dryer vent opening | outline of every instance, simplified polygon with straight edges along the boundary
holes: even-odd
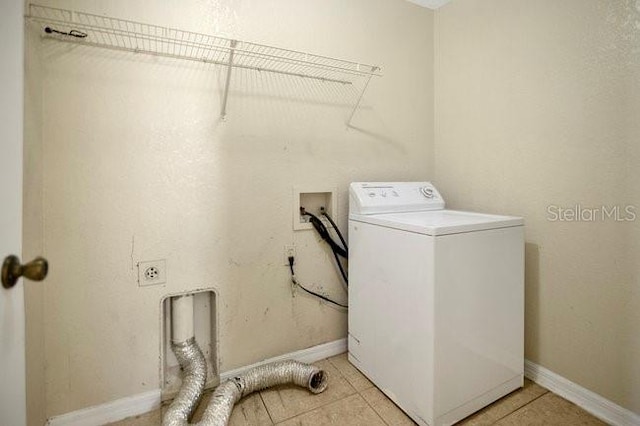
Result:
[[[189,338],[193,337],[202,355],[206,370],[204,389],[212,389],[220,383],[218,362],[217,329],[217,294],[212,290],[206,290],[169,295],[162,300],[162,316],[161,320],[162,328],[162,342],[160,356],[161,389],[162,401],[167,401],[175,398],[183,380],[183,376],[178,357],[172,345],[186,342]]]
[[[208,371],[206,360],[195,336],[196,300],[194,294],[184,294],[168,298],[171,317],[169,323],[171,349],[175,356],[180,370],[180,385],[175,396],[163,415],[162,426],[190,426],[189,420],[199,403],[205,387]],[[243,397],[266,388],[283,384],[292,384],[307,388],[314,394],[324,391],[328,383],[328,377],[326,372],[313,365],[304,364],[296,361],[283,361],[263,365],[250,369],[241,375],[227,380],[216,388],[202,417],[201,421],[194,424],[204,426],[227,426],[236,402]]]
[[[328,384],[328,376],[324,370],[321,370],[311,375],[309,383],[309,390],[315,394],[320,393],[326,389]]]

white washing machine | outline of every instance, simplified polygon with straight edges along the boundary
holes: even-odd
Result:
[[[453,424],[523,385],[524,361],[524,250],[522,218],[446,210],[444,201],[434,186],[427,182],[352,183],[350,187],[349,242],[349,360],[418,424],[433,426]]]

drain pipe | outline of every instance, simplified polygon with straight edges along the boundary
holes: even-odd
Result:
[[[193,424],[199,426],[227,426],[234,406],[239,399],[252,393],[272,386],[291,383],[309,389],[314,395],[325,390],[328,383],[327,373],[315,366],[294,361],[284,361],[267,364],[251,369],[243,375],[227,380],[216,388],[200,422]],[[189,426],[189,417],[196,406],[202,394],[207,376],[205,359],[195,340],[193,322],[193,295],[188,295],[171,299],[172,311],[172,348],[183,371],[182,385],[177,395],[166,412],[162,422],[163,426]]]

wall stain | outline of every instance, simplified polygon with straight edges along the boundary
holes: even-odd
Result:
[[[131,246],[131,252],[130,256],[131,262],[131,271],[135,270],[134,269],[134,253],[135,239],[135,235],[132,235]]]

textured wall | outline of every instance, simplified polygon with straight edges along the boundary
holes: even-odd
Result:
[[[43,204],[42,111],[42,67],[40,62],[39,35],[33,31],[25,31],[25,48],[24,137],[23,229],[23,242],[22,261],[28,261],[43,254]],[[43,283],[23,280],[25,291],[26,336],[27,346],[26,354],[27,376],[27,420],[30,425],[42,425],[45,421],[45,382],[44,319],[44,288],[48,280]]]
[[[356,180],[414,180],[431,178],[433,140],[433,12],[401,0],[143,1],[40,1],[40,3],[205,32],[381,65],[385,76],[372,82],[351,130],[344,126],[354,94],[334,85],[260,73],[239,72],[233,76],[226,123],[218,120],[224,70],[207,65],[64,44],[45,40],[32,43],[31,49],[39,49],[42,66],[42,138],[28,148],[42,151],[42,165],[31,163],[43,175],[41,188],[35,178],[26,191],[42,191],[44,253],[52,263],[42,306],[46,376],[46,415],[51,416],[158,388],[160,301],[164,294],[199,288],[215,288],[219,294],[220,361],[222,371],[346,336],[346,314],[302,295],[292,296],[287,268],[283,264],[283,245],[295,242],[298,248],[298,274],[302,282],[323,287],[337,298],[345,297],[329,254],[311,231],[292,232],[292,186],[336,186],[340,189],[338,223],[346,229],[347,183]],[[138,288],[136,262],[167,258],[168,282],[163,286]]]
[[[640,245],[640,154],[639,150],[640,82],[640,2],[633,0],[609,1],[587,0],[549,1],[509,0],[455,0],[435,13],[435,146],[436,182],[451,207],[525,216],[526,228],[526,356],[531,360],[640,414]],[[633,222],[617,222],[611,219],[588,222],[550,221],[547,207],[553,205],[569,208],[577,204],[593,208],[633,205],[639,217]]]

